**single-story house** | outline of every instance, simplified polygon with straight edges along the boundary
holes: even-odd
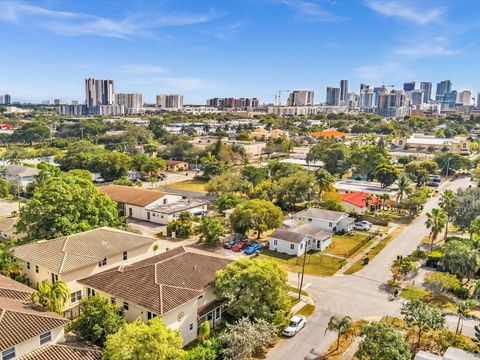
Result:
[[[168,328],[179,331],[185,345],[197,339],[199,325],[204,321],[209,321],[213,328],[222,320],[223,305],[216,297],[213,290],[213,284],[216,272],[226,267],[231,261],[215,254],[191,248],[181,246],[150,258],[130,265],[121,266],[84,278],[79,281],[85,288],[88,296],[99,295],[109,299],[113,303],[123,308],[127,321],[131,322],[139,318],[145,322],[157,316],[161,317]]]
[[[187,211],[200,216],[204,216],[207,211],[207,206],[208,202],[203,200],[186,198],[184,196],[155,190],[151,190],[132,187],[119,185],[108,185],[99,187],[99,190],[107,194],[110,198],[118,203],[120,214],[128,217],[160,224],[166,224],[172,220],[176,219],[181,212]]]
[[[26,187],[29,183],[34,182],[35,176],[39,174],[39,170],[35,168],[21,165],[15,165],[11,164],[1,167],[5,169],[5,174],[3,177],[8,181],[14,181],[17,185],[17,181],[21,191],[24,191]]]
[[[350,193],[338,193],[339,196],[342,200],[342,204],[345,209],[350,212],[358,212],[373,211],[378,210],[381,206],[382,201],[375,196],[368,201],[368,207],[367,205],[366,198],[369,194],[362,192],[352,192]]]
[[[353,231],[355,219],[350,217],[346,213],[342,212],[328,210],[317,208],[308,208],[292,215],[292,219],[298,222],[302,222],[309,223],[316,227],[317,229],[335,233],[336,232],[348,232]]]
[[[443,355],[444,356],[437,355],[421,350],[415,356],[414,360],[480,360],[480,355],[469,352],[453,347],[449,347]]]
[[[157,251],[166,251],[166,247],[157,239],[107,227],[103,227],[50,240],[42,240],[15,247],[14,252],[15,257],[20,264],[24,273],[32,286],[37,287],[39,283],[47,281],[52,282],[59,280],[65,281],[71,293],[70,303],[66,305],[66,311],[65,315],[69,318],[75,318],[78,314],[80,300],[85,297],[82,285],[78,284],[77,280],[121,264],[126,264],[150,257],[154,255],[153,245],[158,244],[161,248]]]
[[[0,274],[0,359],[5,360],[66,360],[101,360],[101,352],[96,348],[91,346],[88,348],[82,347],[82,343],[77,341],[74,346],[65,341],[64,326],[70,322],[56,313],[50,312],[39,306],[33,305],[30,300],[34,289]]]
[[[189,164],[183,161],[169,160],[165,160],[167,168],[167,171],[172,172],[174,172],[187,171],[189,166],[187,165]]]
[[[321,251],[330,246],[331,244],[333,233],[324,230],[320,230],[316,227],[310,224],[302,224],[294,227],[278,229],[270,235],[269,246],[269,250],[290,254],[289,255],[301,256],[305,251],[314,250]]]

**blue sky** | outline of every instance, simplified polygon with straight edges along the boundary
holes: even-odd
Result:
[[[208,97],[247,96],[258,97],[265,102],[272,102],[275,89],[314,89],[316,102],[324,101],[326,86],[337,85],[341,79],[349,79],[351,91],[357,92],[360,82],[401,86],[404,81],[412,80],[436,82],[451,78],[455,90],[480,90],[479,52],[480,0],[429,1],[361,0],[158,0],[154,1],[86,0],[0,1],[0,33],[3,39],[0,54],[0,94],[9,93],[14,101],[37,101],[56,98],[84,100],[84,78],[90,77],[115,79],[116,92],[142,92],[146,101],[153,102],[155,94],[170,92],[185,94],[185,103],[203,104]]]

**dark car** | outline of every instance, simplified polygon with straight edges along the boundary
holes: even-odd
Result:
[[[227,249],[231,249],[237,242],[237,240],[233,239],[232,239],[228,241],[223,244],[223,248]]]

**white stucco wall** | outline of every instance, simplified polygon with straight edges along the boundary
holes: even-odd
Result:
[[[63,326],[51,329],[51,336],[52,340],[50,342],[40,345],[40,335],[23,342],[16,345],[15,348],[16,359],[20,358],[20,357],[33,351],[41,347],[65,341],[64,340],[64,327]]]

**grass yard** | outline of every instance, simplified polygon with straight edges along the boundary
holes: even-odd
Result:
[[[295,315],[301,315],[307,317],[311,316],[313,313],[315,309],[315,305],[313,304],[305,304],[307,305],[303,306],[300,310],[295,313]]]
[[[366,244],[355,251],[354,252],[356,246],[368,238],[369,234],[368,232],[352,232],[351,234],[339,235],[333,235],[332,244],[329,248],[325,250],[325,253],[343,257],[350,257],[355,255],[359,251],[364,248]]]
[[[169,188],[173,188],[182,190],[200,192],[206,193],[206,186],[207,182],[206,181],[198,180],[188,180],[180,182],[179,182],[168,185]]]
[[[298,294],[298,288],[294,286],[288,285],[287,286],[288,290]],[[309,296],[309,293],[307,291],[303,290],[302,289],[301,294],[305,296]]]
[[[309,252],[306,259],[305,270],[305,274],[324,276],[331,276],[337,272],[345,263],[345,260],[326,255],[319,252]],[[304,258],[303,256],[299,257],[293,256],[272,251],[263,251],[258,258],[273,260],[285,267],[287,271],[296,272],[301,272]]]
[[[446,294],[441,292],[431,291],[422,288],[416,287],[408,286],[401,292],[400,296],[408,300],[412,300],[416,299],[426,303],[431,306],[446,311],[453,312],[457,311],[452,298]]]

